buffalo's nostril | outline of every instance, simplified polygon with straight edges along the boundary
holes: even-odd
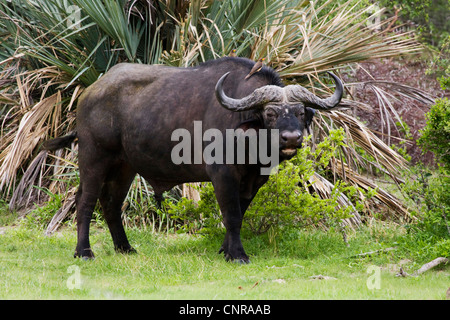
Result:
[[[284,131],[281,133],[281,137],[282,141],[288,144],[297,144],[300,142],[302,135],[299,131]]]

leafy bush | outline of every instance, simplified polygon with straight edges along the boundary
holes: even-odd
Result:
[[[417,140],[423,151],[432,151],[441,165],[437,169],[426,168],[421,165],[411,168],[407,173],[402,189],[405,198],[410,201],[409,209],[417,218],[416,222],[408,225],[408,235],[400,240],[401,247],[407,250],[409,255],[424,260],[428,260],[443,256],[446,257],[450,256],[450,227],[448,219],[450,215],[450,103],[447,98],[436,101],[427,115],[427,124],[421,132],[421,137]]]
[[[437,100],[435,105],[432,106],[430,112],[426,113],[427,123],[425,128],[421,130],[421,136],[418,141],[424,151],[432,151],[439,162],[441,162],[446,169],[450,169],[450,101],[446,98]]]
[[[419,220],[417,226],[423,231],[440,236],[450,235],[450,230],[448,230],[447,217],[450,212],[450,193],[447,191],[450,190],[450,178],[445,169],[441,168],[438,171],[418,165],[418,166],[411,168],[402,187],[405,195],[411,202],[410,209]]]
[[[214,193],[214,189],[211,183],[205,183],[200,190],[201,199],[196,203],[193,199],[182,198],[177,201],[171,201],[165,200],[163,204],[167,209],[167,211],[171,219],[174,219],[179,221],[178,229],[182,232],[191,232],[216,233],[221,227],[221,223],[222,219],[219,206]]]

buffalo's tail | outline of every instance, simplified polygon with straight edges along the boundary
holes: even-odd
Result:
[[[77,137],[77,131],[73,131],[68,134],[68,135],[61,137],[45,141],[43,144],[42,148],[49,151],[55,151],[62,148],[68,147]]]

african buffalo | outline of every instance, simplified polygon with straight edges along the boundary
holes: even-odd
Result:
[[[121,220],[121,205],[137,172],[153,186],[156,200],[161,201],[162,193],[179,184],[190,182],[211,181],[221,210],[226,231],[224,242],[220,250],[228,261],[250,262],[240,240],[240,231],[244,213],[260,187],[267,181],[268,175],[261,174],[260,168],[274,165],[265,163],[212,163],[189,161],[174,163],[171,151],[179,142],[171,136],[175,130],[182,128],[194,136],[194,121],[201,124],[201,134],[213,128],[225,134],[226,129],[259,130],[263,129],[280,134],[267,136],[268,143],[279,145],[276,156],[278,161],[292,158],[301,146],[304,131],[312,120],[315,110],[328,110],[338,105],[343,95],[343,86],[340,80],[331,73],[337,88],[330,98],[320,99],[299,85],[284,86],[275,70],[265,66],[246,80],[244,79],[254,65],[253,61],[244,58],[228,57],[204,63],[196,67],[184,68],[123,63],[116,65],[85,91],[78,101],[76,131],[66,136],[47,141],[43,148],[54,150],[68,145],[78,137],[79,155],[80,186],[76,196],[78,242],[74,257],[94,258],[89,241],[89,227],[94,207],[99,199],[116,249],[120,252],[134,252],[127,239]],[[212,141],[202,141],[201,147],[205,148]]]

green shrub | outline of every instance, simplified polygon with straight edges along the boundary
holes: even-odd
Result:
[[[450,179],[449,172],[442,168],[435,170],[418,165],[418,166],[411,168],[402,187],[404,194],[410,201],[410,210],[418,218],[418,222],[413,226],[424,232],[441,237],[449,235],[447,218],[450,213]]]
[[[58,211],[61,208],[64,195],[56,193],[56,194],[51,193],[48,189],[42,188],[42,191],[47,194],[48,200],[41,206],[36,205],[27,215],[25,215],[23,220],[21,220],[21,224],[31,228],[36,227],[41,228],[45,228],[50,222],[53,217]]]
[[[424,261],[443,256],[446,257],[450,256],[450,228],[448,218],[450,214],[450,103],[447,99],[436,100],[436,104],[432,106],[430,112],[426,115],[427,123],[421,134],[418,143],[424,151],[430,151],[434,153],[436,160],[440,163],[437,169],[425,167],[421,164],[411,168],[405,177],[405,182],[402,186],[402,190],[405,197],[409,202],[409,209],[418,220],[408,225],[408,233],[399,243],[401,247],[408,251],[409,255]]]
[[[450,101],[446,98],[437,100],[435,105],[432,106],[430,112],[426,113],[427,123],[425,128],[421,130],[421,136],[417,141],[424,151],[430,151],[434,153],[437,161],[441,162],[444,168],[450,169]]]
[[[179,223],[177,227],[179,232],[190,232],[215,233],[220,230],[222,218],[220,213],[220,209],[215,196],[213,187],[211,183],[205,183],[200,189],[200,199],[197,204],[193,199],[181,198],[177,201],[169,201],[165,200],[164,204],[171,219],[175,219],[179,221]]]

